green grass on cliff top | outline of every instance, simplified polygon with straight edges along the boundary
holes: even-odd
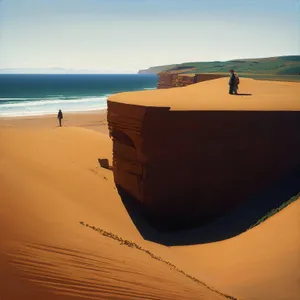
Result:
[[[169,71],[173,69],[193,67],[195,69],[186,72],[186,74],[193,73],[225,73],[227,74],[230,69],[236,70],[239,74],[244,75],[248,75],[250,78],[253,75],[274,76],[296,75],[300,77],[300,55],[298,56],[285,56],[268,58],[252,59],[244,59],[227,61],[223,62],[219,61],[209,62],[188,62],[180,64],[161,66],[152,67],[146,70],[141,70],[140,73],[149,73],[156,74],[165,71]]]

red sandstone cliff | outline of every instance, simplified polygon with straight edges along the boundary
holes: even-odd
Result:
[[[195,222],[205,222],[221,215],[238,204],[246,200],[249,196],[275,179],[293,170],[300,162],[300,106],[297,111],[285,110],[285,111],[265,109],[251,110],[201,110],[201,102],[198,110],[170,110],[170,107],[154,107],[142,105],[142,93],[140,99],[141,105],[126,104],[124,93],[123,97],[116,96],[108,101],[108,121],[110,134],[113,139],[114,175],[116,184],[125,190],[144,206],[155,219],[168,226],[183,226]],[[167,98],[166,92],[160,95]]]
[[[216,74],[181,74],[169,72],[163,72],[158,74],[159,78],[158,80],[158,84],[157,88],[160,89],[170,88],[175,87],[183,87],[192,84],[204,81],[216,79],[224,77],[226,77],[226,75]]]

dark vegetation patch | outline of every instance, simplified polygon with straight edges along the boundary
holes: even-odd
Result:
[[[250,229],[251,229],[257,226],[268,219],[269,218],[273,216],[282,210],[295,201],[300,198],[300,191],[299,193],[291,198],[287,201],[285,202],[277,208],[273,209],[270,211],[249,228]]]

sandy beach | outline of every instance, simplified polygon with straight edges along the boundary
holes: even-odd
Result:
[[[107,134],[108,132],[106,118],[106,110],[100,110],[98,111],[93,111],[85,113],[64,113],[64,118],[62,121],[63,126],[72,127],[80,127],[84,128],[89,129]],[[20,117],[16,117],[0,118],[0,128],[11,128],[34,129],[53,129],[58,127],[58,121],[56,115],[46,115],[44,116]]]
[[[112,142],[108,135],[105,110],[91,113],[64,114],[63,128],[58,128],[56,116],[0,119],[0,300],[34,300],[117,299],[192,299],[210,300],[219,299],[270,300],[298,300],[300,293],[300,200],[296,201],[255,228],[227,240],[192,245],[166,246],[146,240],[137,229],[123,204],[115,187],[112,172],[99,166],[98,158],[106,158],[112,163]],[[165,94],[181,96],[182,88],[171,91],[158,91]],[[281,94],[282,84],[272,84],[274,93]],[[292,93],[286,105],[295,105],[295,97]],[[244,92],[253,92],[247,82]],[[268,89],[269,83],[261,83],[261,89]],[[255,84],[254,94],[259,92],[259,84]],[[298,92],[299,84],[285,83],[294,86]],[[196,85],[190,88],[192,94],[197,89]],[[156,91],[150,91],[143,94],[152,95]]]

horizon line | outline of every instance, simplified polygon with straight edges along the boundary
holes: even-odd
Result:
[[[0,75],[157,75],[155,74],[138,74],[137,72],[135,73],[21,73],[17,72],[3,73],[0,72]]]

